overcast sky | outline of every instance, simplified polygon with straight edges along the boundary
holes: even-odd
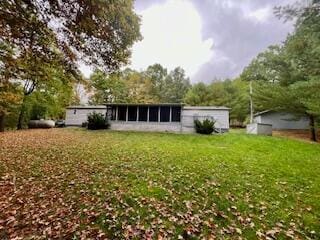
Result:
[[[274,16],[273,11],[274,6],[282,5],[295,2],[295,0],[136,0],[135,7],[137,12],[142,18],[141,32],[144,39],[134,45],[131,61],[131,67],[137,70],[141,70],[154,63],[159,63],[171,70],[176,66],[180,66],[185,69],[192,82],[209,82],[216,78],[222,79],[236,77],[251,60],[260,52],[266,49],[269,45],[281,43],[292,29],[292,23],[285,23]]]

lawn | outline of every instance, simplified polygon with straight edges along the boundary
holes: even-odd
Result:
[[[109,239],[258,239],[320,239],[320,145],[277,137],[248,136],[242,133],[231,133],[213,136],[148,133],[137,133],[102,131],[90,131],[71,129],[52,129],[9,132],[0,135],[0,238],[49,238],[78,239],[82,238]]]

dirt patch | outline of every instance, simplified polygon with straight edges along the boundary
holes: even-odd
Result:
[[[279,136],[291,138],[304,140],[307,141],[311,141],[310,138],[310,131],[308,130],[279,130],[277,131],[273,131],[273,136]],[[320,131],[318,131],[318,139],[320,139]]]

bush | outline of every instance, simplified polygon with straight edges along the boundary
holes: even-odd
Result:
[[[102,113],[98,113],[94,112],[93,113],[89,113],[88,115],[87,128],[91,130],[106,129],[108,129],[110,125],[107,121],[105,117]]]
[[[81,127],[83,128],[87,128],[88,124],[88,122],[86,121],[84,122],[82,122]]]
[[[195,127],[195,129],[197,133],[204,134],[212,134],[215,129],[214,124],[215,126],[215,121],[208,119],[206,119],[201,122],[201,121],[197,119],[194,121]]]

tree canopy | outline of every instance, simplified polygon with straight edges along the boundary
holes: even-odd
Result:
[[[115,102],[122,103],[120,102],[141,103],[182,103],[185,95],[191,85],[189,79],[185,75],[183,68],[178,67],[170,72],[159,64],[155,64],[150,66],[144,71],[139,72],[128,68],[122,71],[110,74],[97,70],[90,76],[90,82],[93,89],[93,94],[90,99],[91,104],[103,104],[107,102]]]
[[[191,89],[187,93],[184,99],[186,104],[194,106],[198,105],[209,106],[211,105],[216,106],[225,106],[230,108],[230,117],[232,125],[238,125],[242,126],[246,120],[249,110],[249,97],[248,84],[240,79],[234,79],[236,80],[214,81],[209,84],[206,84],[201,82],[193,85]]]
[[[139,17],[133,12],[133,2],[129,0],[114,1],[112,0],[84,1],[80,0],[70,1],[16,0],[5,0],[0,2],[0,41],[12,46],[18,55],[30,52],[35,56],[44,56],[46,61],[59,50],[63,55],[63,59],[66,67],[72,65],[81,59],[87,64],[101,67],[108,71],[118,69],[122,64],[126,64],[130,55],[130,49],[134,42],[141,38],[139,30]]]
[[[296,17],[295,31],[288,36],[284,44],[277,46],[272,46],[266,51],[258,55],[244,71],[242,74],[243,79],[257,82],[254,96],[255,104],[258,109],[269,109],[287,111],[297,115],[308,115],[310,119],[310,124],[312,135],[312,139],[316,141],[316,128],[317,120],[320,116],[320,54],[320,6],[318,1],[313,1],[310,5],[292,6],[277,9],[279,15],[288,18]]]
[[[18,128],[21,128],[24,112],[26,108],[25,103],[29,101],[27,96],[44,88],[48,90],[52,85],[52,80],[57,81],[57,85],[64,84],[57,89],[62,94],[68,95],[70,84],[81,80],[82,76],[78,68],[80,63],[82,63],[100,68],[109,73],[117,70],[128,63],[133,43],[141,39],[140,30],[140,19],[133,9],[133,1],[127,0],[115,1],[111,0],[85,1],[80,0],[68,1],[18,0],[5,0],[0,2],[0,65],[6,68],[1,73],[1,90],[7,92],[1,94],[1,99],[8,98],[12,84],[22,84],[23,95],[20,110]],[[8,105],[2,104],[0,115],[1,123],[8,110]],[[17,105],[21,102],[16,101]]]

